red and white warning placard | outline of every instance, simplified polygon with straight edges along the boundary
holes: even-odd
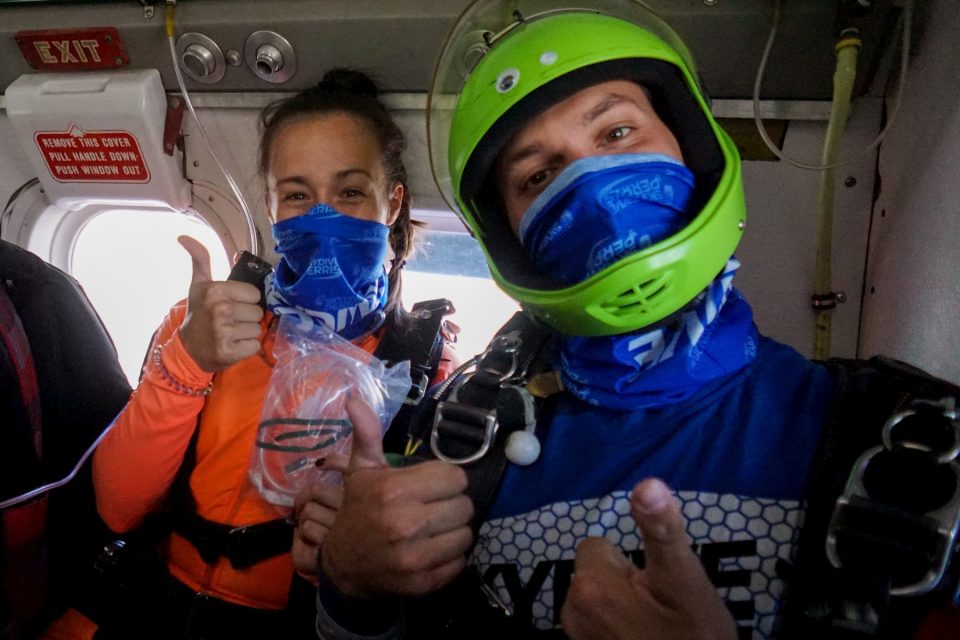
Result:
[[[150,182],[150,174],[136,137],[132,133],[124,131],[84,131],[72,124],[67,131],[49,132],[36,132],[34,138],[52,178],[60,182],[112,182],[145,183]]]

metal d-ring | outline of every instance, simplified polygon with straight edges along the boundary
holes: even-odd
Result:
[[[955,459],[960,453],[960,415],[957,411],[955,398],[946,397],[937,402],[927,401],[915,401],[912,406],[925,405],[930,407],[943,409],[942,416],[951,422],[953,429],[953,442],[951,447],[944,452],[937,454],[936,459],[939,464],[947,463]],[[905,419],[918,413],[913,407],[892,415],[883,426],[881,437],[884,448],[888,450],[893,450],[894,443],[893,438],[893,431],[896,426]],[[911,441],[901,441],[896,443],[906,448],[922,451],[933,454],[938,452],[927,444]]]

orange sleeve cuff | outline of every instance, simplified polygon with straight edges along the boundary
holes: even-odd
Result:
[[[160,364],[169,376],[182,384],[195,389],[203,389],[213,380],[213,374],[200,368],[187,351],[180,337],[179,330],[176,330],[168,341],[162,345],[157,345],[160,349],[159,354]],[[162,370],[156,365],[157,347],[151,353],[151,366],[147,368],[148,375],[162,374]]]

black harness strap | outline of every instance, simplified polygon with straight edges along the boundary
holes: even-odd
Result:
[[[933,513],[952,502],[955,519],[959,487],[955,460],[939,462],[912,444],[938,451],[949,451],[956,427],[945,423],[943,409],[932,409],[944,398],[960,399],[960,389],[897,361],[877,357],[868,361],[832,360],[826,363],[839,380],[833,412],[824,432],[794,566],[786,568],[789,589],[785,597],[779,637],[790,639],[811,638],[834,640],[862,638],[909,638],[924,614],[949,602],[956,579],[957,561],[948,566],[948,575],[925,593],[898,597],[897,587],[918,581],[940,559],[948,560],[956,549],[944,549]],[[897,426],[895,439],[884,442],[884,426],[907,415],[916,417]]]
[[[549,347],[553,332],[522,313],[517,313],[500,329],[483,354],[469,362],[420,405],[409,427],[408,463],[438,457],[461,465],[468,476],[467,494],[474,503],[473,529],[477,534],[492,505],[507,467],[506,445],[511,433],[534,426],[538,408],[524,386],[531,377],[549,368]],[[531,631],[516,621],[509,609],[485,583],[475,569],[469,568],[445,588],[412,604],[407,617],[406,628],[408,637],[487,638],[498,633],[506,637],[528,637]],[[543,430],[536,426],[538,438],[544,438]],[[471,373],[464,373],[473,364],[476,369]]]
[[[524,387],[527,378],[544,366],[548,355],[547,346],[552,335],[551,330],[519,311],[499,330],[483,354],[474,359],[476,367],[472,373],[461,373],[441,386],[428,401],[424,401],[408,428],[408,442],[415,443],[407,453],[414,460],[434,457],[463,466],[469,481],[467,492],[475,507],[474,527],[478,528],[486,516],[508,463],[504,449],[511,433],[535,424],[536,410],[533,399]]]
[[[235,569],[242,570],[262,561],[291,550],[294,524],[286,519],[277,519],[253,525],[241,527],[234,527],[206,520],[194,512],[173,514],[173,530],[188,540],[197,550],[205,562],[212,564],[220,557],[226,557]]]
[[[384,450],[397,451],[403,447],[406,437],[406,427],[410,422],[417,406],[421,403],[431,382],[435,379],[443,352],[444,343],[442,334],[443,318],[454,310],[450,300],[441,298],[415,303],[409,314],[398,308],[388,321],[389,325],[373,355],[389,365],[409,360],[412,385],[407,398],[384,437]]]

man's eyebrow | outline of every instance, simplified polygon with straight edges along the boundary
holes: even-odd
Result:
[[[605,113],[620,104],[627,103],[640,106],[636,100],[629,96],[616,93],[611,93],[585,113],[581,119],[581,126],[588,125]],[[502,169],[507,169],[519,162],[543,152],[543,147],[538,143],[532,143],[502,157],[499,163]]]
[[[640,106],[633,98],[621,94],[611,93],[603,100],[586,112],[581,119],[581,125],[584,126],[588,125],[605,113],[616,106],[624,102]]]
[[[507,169],[519,162],[535,155],[542,153],[543,149],[542,145],[538,143],[532,143],[516,151],[501,159],[499,163],[501,167]]]

